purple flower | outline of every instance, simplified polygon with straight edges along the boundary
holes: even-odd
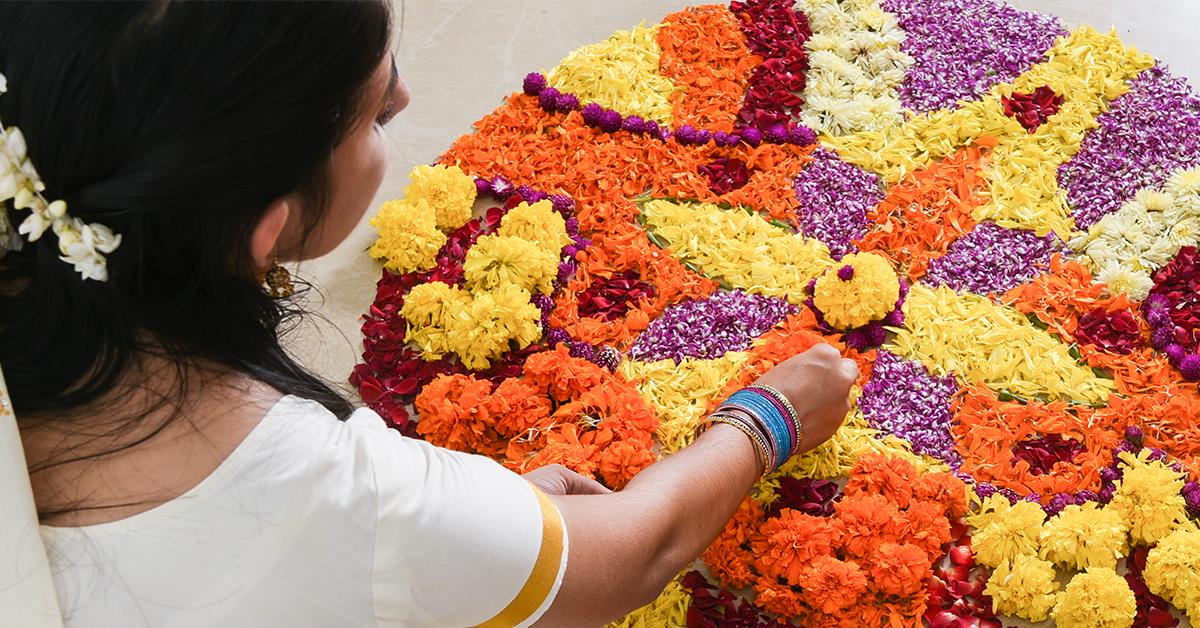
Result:
[[[798,125],[790,131],[788,141],[793,144],[801,146],[807,146],[817,143],[817,138],[816,133],[808,126]]]
[[[640,134],[645,132],[644,126],[645,121],[642,117],[635,115],[631,115],[625,119],[622,126],[622,130]]]
[[[516,189],[512,182],[500,175],[495,175],[491,181],[491,185],[492,193],[496,200],[504,203],[516,193]]]
[[[676,130],[675,135],[677,142],[684,145],[688,145],[696,143],[696,138],[697,130],[692,125],[686,124],[681,126]]]
[[[979,224],[972,230],[951,244],[945,256],[933,260],[922,282],[931,286],[945,285],[959,292],[967,291],[983,295],[993,292],[1000,293],[1033,279],[1047,270],[1053,253],[1064,251],[1064,244],[1052,233],[1040,238],[1031,230],[1007,229],[986,221]]]
[[[751,147],[755,147],[759,146],[762,140],[762,134],[757,128],[749,127],[742,130],[740,136],[741,140]]]
[[[640,334],[628,353],[631,358],[643,361],[671,359],[677,363],[686,358],[712,359],[722,357],[727,351],[741,351],[749,348],[752,341],[795,312],[796,308],[783,300],[734,290],[729,292],[719,292],[706,299],[688,301],[669,307]]]
[[[702,146],[708,143],[712,138],[712,132],[705,129],[701,129],[696,132],[695,139],[695,144]]]
[[[535,72],[529,74],[524,78],[523,85],[523,90],[525,94],[532,96],[539,96],[542,91],[547,87],[547,81],[544,75]]]
[[[599,126],[601,130],[608,133],[612,133],[621,129],[623,121],[621,114],[614,110],[609,109],[600,114],[599,119]]]
[[[906,37],[901,49],[915,59],[899,88],[902,105],[919,113],[956,107],[959,100],[974,101],[996,83],[1009,82],[1041,60],[1058,36],[1067,34],[1054,17],[1018,10],[1005,4],[988,0],[885,0],[880,8],[895,15]]]
[[[795,214],[802,234],[807,237],[816,238],[827,245],[836,260],[858,248],[852,242],[864,236],[868,230],[867,211],[884,199],[877,175],[841,160],[834,152],[822,148],[811,152],[812,159],[793,180],[793,187],[800,204]]]
[[[569,342],[569,356],[584,359],[591,361],[594,356],[594,351],[593,346],[589,343],[581,341],[577,342]]]
[[[547,333],[547,343],[550,348],[555,348],[558,344],[570,341],[570,337],[567,331],[563,328],[553,327]]]
[[[1132,198],[1137,190],[1162,183],[1176,170],[1200,164],[1200,100],[1183,78],[1174,77],[1160,64],[1143,72],[1131,82],[1129,91],[1111,102],[1107,111],[1097,117],[1099,127],[1086,134],[1078,154],[1058,167],[1058,184],[1067,194],[1077,229],[1085,230]]]
[[[560,93],[556,88],[550,87],[545,87],[540,93],[538,97],[539,101],[539,106],[544,110],[548,112],[553,112],[557,110],[558,100]]]
[[[764,134],[764,138],[768,143],[779,144],[783,144],[788,141],[789,133],[787,128],[783,125],[776,124],[770,127]]]
[[[516,193],[521,196],[522,200],[527,203],[532,204],[545,199],[548,198],[548,194],[539,190],[535,190],[531,186],[525,185],[521,185],[516,188]]]
[[[854,276],[854,267],[848,264],[843,266],[839,269],[837,274],[839,279],[843,281],[850,281]]]
[[[476,186],[477,196],[481,197],[489,195],[492,193],[492,184],[486,179],[476,177],[474,180]]]
[[[563,112],[568,112],[576,110],[580,108],[580,104],[577,95],[570,93],[560,93],[556,100],[556,110]]]
[[[552,203],[553,210],[557,212],[565,218],[568,223],[573,219],[575,212],[575,202],[570,196],[563,194],[555,194],[550,196]],[[577,234],[578,220],[575,221],[576,232]],[[568,227],[568,234],[570,234],[570,227]]]
[[[894,435],[910,442],[915,453],[932,456],[947,462],[954,468],[961,462],[954,450],[954,441],[950,428],[954,417],[950,409],[952,396],[960,389],[953,375],[942,377],[932,376],[924,365],[904,359],[884,349],[880,349],[872,369],[871,379],[864,385],[858,402],[864,416],[872,426],[884,433]]]
[[[600,123],[601,114],[605,111],[603,107],[597,103],[590,103],[582,107],[581,114],[586,125],[593,126],[598,126]]]
[[[1124,440],[1139,448],[1144,445],[1144,433],[1142,429],[1136,426],[1128,426],[1124,433]]]
[[[840,498],[841,490],[836,482],[828,480],[816,480],[809,478],[798,479],[791,477],[782,477],[779,482],[779,488],[776,492],[777,499],[764,510],[767,517],[777,517],[783,508],[788,508],[810,516],[825,517],[831,516],[834,511],[834,502]]]

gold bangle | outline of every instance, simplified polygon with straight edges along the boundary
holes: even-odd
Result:
[[[747,435],[762,455],[764,466],[764,470],[760,480],[774,470],[775,464],[774,456],[762,435],[759,434],[742,419],[733,415],[715,413],[707,418],[703,425],[707,426],[713,423],[723,423],[733,426]]]

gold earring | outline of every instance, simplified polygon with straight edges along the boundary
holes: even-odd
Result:
[[[273,297],[278,298],[285,298],[291,296],[294,292],[294,286],[291,280],[291,273],[284,267],[279,265],[277,255],[273,254],[274,261],[272,265],[268,270],[265,276],[265,282],[268,288],[268,294]]]

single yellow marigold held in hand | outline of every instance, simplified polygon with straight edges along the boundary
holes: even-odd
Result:
[[[414,182],[404,188],[404,199],[413,202],[423,198],[434,212],[437,228],[445,232],[452,231],[463,226],[471,219],[473,205],[477,195],[477,189],[473,178],[456,166],[447,166],[440,164],[434,166],[418,165],[409,175]]]
[[[404,273],[427,270],[435,266],[437,254],[447,240],[446,236],[437,229],[433,210],[425,199],[388,201],[368,223],[379,231],[379,238],[369,251],[374,258],[384,260],[385,267],[395,272]]]
[[[894,310],[900,295],[900,284],[895,272],[886,258],[875,253],[866,252],[849,254],[818,278],[814,294],[814,303],[829,324],[838,329],[847,330],[863,326],[873,321],[883,319]]]

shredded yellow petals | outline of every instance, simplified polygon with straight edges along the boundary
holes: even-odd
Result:
[[[1171,261],[1183,246],[1200,246],[1200,167],[1176,172],[1165,184],[1161,192],[1150,188],[1140,190],[1116,212],[1106,215],[1084,233],[1077,234],[1068,245],[1081,256],[1077,259],[1091,270],[1096,283],[1106,283],[1112,294],[1126,293],[1131,300],[1144,301],[1153,285],[1152,273]]]
[[[967,385],[982,381],[992,388],[1030,397],[1045,395],[1052,399],[1063,398],[1092,403],[1106,402],[1110,392],[1115,390],[1113,381],[1100,377],[1071,357],[1069,347],[1035,326],[1024,316],[1012,308],[995,304],[986,298],[970,294],[958,294],[944,286],[934,289],[918,284],[913,286],[904,304],[905,324],[885,346],[893,352],[912,359],[918,359],[937,375],[953,374]]]
[[[558,257],[529,241],[518,237],[495,235],[486,235],[480,237],[467,253],[463,266],[466,286],[473,294],[510,284],[530,292],[538,291],[550,295],[557,272]]]
[[[490,367],[490,360],[499,357],[510,349],[510,341],[515,342],[518,348],[525,348],[542,336],[540,322],[541,310],[530,302],[530,292],[508,282],[495,289],[475,293],[472,300],[453,310],[446,332],[446,347],[457,354],[464,365],[471,370],[481,370]]]
[[[1004,227],[1034,229],[1040,236],[1054,230],[1065,241],[1073,229],[1064,194],[1057,187],[1057,167],[1076,154],[1087,131],[1098,126],[1096,118],[1106,107],[1106,103],[1128,91],[1127,81],[1153,65],[1153,59],[1123,45],[1114,31],[1105,36],[1083,25],[1067,37],[1061,38],[1046,54],[1046,59],[1010,83],[995,85],[984,98],[953,110],[944,110],[914,118],[906,124],[879,132],[865,132],[840,138],[823,136],[823,141],[837,149],[843,159],[880,173],[889,183],[895,183],[914,170],[988,135],[999,142],[990,158],[991,201],[973,211],[974,221],[992,220]],[[1005,115],[1001,97],[1017,92],[1028,93],[1046,84],[1065,99],[1057,112],[1031,134],[1012,117]]]
[[[667,586],[655,601],[608,625],[607,628],[679,628],[687,625],[687,609],[690,603],[691,595],[680,583],[681,576],[677,576]]]
[[[1020,501],[1010,507],[999,516],[992,517],[988,523],[978,528],[972,538],[972,550],[977,562],[989,567],[996,567],[1006,560],[1012,560],[1021,555],[1036,557],[1038,552],[1042,526],[1045,514],[1040,504],[1024,501]]]
[[[415,286],[406,297],[400,313],[406,320],[408,324],[405,341],[415,343],[421,348],[421,358],[428,361],[440,359],[445,354],[451,351],[446,334],[453,314],[467,306],[471,300],[471,295],[454,286],[439,282],[430,282]]]
[[[473,178],[456,166],[447,166],[440,164],[434,166],[418,165],[409,175],[413,182],[404,188],[404,199],[412,203],[419,199],[425,199],[434,212],[438,229],[447,232],[460,228],[471,219],[473,204],[476,198],[477,190]]]
[[[1127,534],[1128,528],[1122,516],[1112,508],[1097,508],[1095,502],[1088,502],[1083,505],[1071,505],[1045,523],[1040,534],[1040,557],[1072,570],[1081,570],[1093,567],[1115,568],[1118,561],[1128,553]]]
[[[513,208],[503,217],[501,225],[497,232],[500,236],[510,236],[525,239],[557,257],[561,251],[562,247],[573,242],[565,229],[565,221],[561,214],[554,211],[552,201],[543,200],[531,205],[523,202]]]
[[[847,476],[863,453],[883,453],[909,461],[922,473],[925,469],[942,470],[946,469],[940,462],[912,453],[910,444],[902,439],[889,435],[880,438],[880,432],[871,427],[858,409],[853,409],[833,437],[814,449],[802,455],[793,457],[782,465],[776,472],[758,483],[757,487],[762,495],[770,495],[778,485],[778,479],[784,476],[800,478],[831,479]]]
[[[1200,601],[1200,533],[1194,527],[1178,530],[1162,538],[1156,547],[1150,549],[1143,575],[1149,591],[1171,602],[1175,607],[1185,610],[1191,614]]]
[[[1145,449],[1136,457],[1130,452],[1121,452],[1121,458],[1127,465],[1109,507],[1122,516],[1128,526],[1133,544],[1152,545],[1188,521],[1184,499],[1181,493],[1186,478],[1185,474],[1174,470],[1161,461],[1148,461],[1149,450]]]
[[[789,232],[745,211],[739,210],[726,211],[713,204],[679,204],[663,200],[650,200],[643,205],[643,215],[649,230],[667,243],[671,255],[684,262],[691,262],[700,266],[709,277],[722,279],[731,286],[747,292],[785,298],[794,305],[803,302],[806,285],[832,264],[828,249],[823,243]]]
[[[1133,592],[1124,578],[1108,567],[1089,567],[1086,572],[1075,575],[1063,592],[1059,593],[1057,603],[1052,613],[1056,628],[1131,628],[1137,613],[1137,603]]]
[[[606,41],[581,47],[570,54],[547,74],[547,80],[551,87],[577,95],[581,104],[596,103],[619,112],[624,116],[635,115],[656,121],[661,125],[671,126],[673,122],[671,95],[675,90],[686,91],[685,87],[676,88],[673,82],[659,73],[659,61],[662,51],[656,40],[660,25],[656,24],[646,28],[643,23],[630,31],[617,31]]]
[[[727,383],[738,375],[746,354],[742,352],[729,352],[719,358],[706,360],[686,358],[677,365],[670,359],[651,362],[641,362],[634,360],[623,360],[619,370],[627,380],[637,382],[637,388],[654,407],[661,426],[656,433],[663,453],[672,453],[689,445],[694,439],[696,428],[706,416],[705,411],[708,401],[719,395]]]
[[[369,251],[373,258],[384,260],[385,268],[400,273],[431,269],[435,264],[437,254],[446,241],[446,236],[437,229],[434,212],[425,199],[418,199],[412,202],[397,200],[386,202],[368,222],[378,230],[379,238]]]
[[[846,330],[863,326],[872,321],[884,319],[895,308],[899,297],[900,285],[895,272],[886,258],[875,253],[850,253],[818,279],[815,287],[814,302],[828,323],[838,329]],[[841,280],[839,271],[848,265],[854,270],[850,280]]]
[[[1036,622],[1044,621],[1056,601],[1056,594],[1060,588],[1053,565],[1032,555],[1021,554],[1010,560],[1006,559],[997,566],[988,581],[984,593],[992,598],[993,608],[996,612],[1008,615],[1015,615]]]

